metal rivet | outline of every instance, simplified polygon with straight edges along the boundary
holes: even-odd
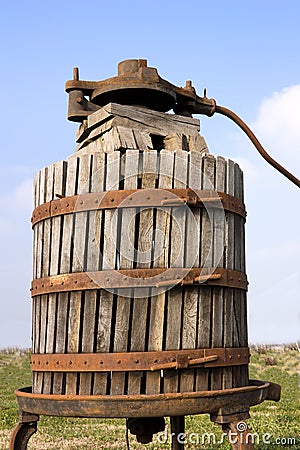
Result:
[[[241,357],[241,355],[239,354],[237,356],[239,360]]]
[[[112,198],[110,200],[111,202],[115,202],[113,201],[116,199]]]
[[[147,196],[146,199],[149,200],[150,200],[150,196]]]
[[[176,360],[176,358],[172,358],[172,362],[175,362]]]
[[[59,365],[59,361],[56,361],[56,364]]]
[[[68,202],[66,206],[68,209],[70,205],[69,204]]]
[[[103,364],[103,361],[101,359],[100,364]]]
[[[139,362],[138,358],[137,360],[136,358],[135,363],[138,364]]]
[[[72,365],[72,361],[69,361],[69,365]]]
[[[117,363],[120,364],[121,364],[121,360],[118,360]]]
[[[46,365],[50,364],[49,363],[49,361],[46,361]]]
[[[158,361],[158,359],[154,359],[154,363],[157,363]]]
[[[80,204],[83,205],[84,201],[81,201]]]
[[[229,355],[229,359],[232,359],[232,355]]]
[[[85,366],[87,363],[87,361],[84,361]]]

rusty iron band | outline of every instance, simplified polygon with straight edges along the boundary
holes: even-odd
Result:
[[[193,207],[218,208],[222,208],[227,211],[237,214],[245,218],[246,214],[245,205],[241,200],[226,193],[206,190],[194,190],[190,189],[148,189],[116,190],[83,194],[59,198],[43,204],[34,209],[31,221],[33,226],[37,223],[43,220],[62,215],[86,211],[120,208],[141,207],[173,207],[187,205]]]
[[[153,268],[151,269],[137,269],[109,270],[93,272],[77,272],[39,278],[32,281],[31,288],[31,296],[34,297],[40,295],[62,292],[101,289],[154,288],[160,288],[164,286],[181,285],[208,285],[242,289],[247,291],[248,283],[246,273],[222,268],[213,269],[211,268]]]
[[[241,365],[245,365],[249,363],[250,354],[248,346],[241,348],[215,348],[205,349],[162,351],[152,352],[105,353],[65,354],[32,354],[30,363],[32,371],[53,372],[104,372],[143,371],[173,370],[201,367],[221,367]]]

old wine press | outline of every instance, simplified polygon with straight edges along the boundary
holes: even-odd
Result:
[[[154,434],[165,429],[164,417],[170,417],[173,450],[185,447],[179,438],[184,431],[184,415],[210,413],[211,420],[238,437],[232,444],[234,449],[253,448],[246,424],[250,407],[266,400],[280,400],[280,387],[271,382],[248,380],[249,353],[247,331],[247,278],[245,272],[245,212],[242,170],[232,160],[210,154],[203,137],[199,134],[200,124],[192,115],[221,113],[230,117],[245,131],[266,159],[299,186],[299,181],[269,157],[248,128],[234,113],[216,104],[215,100],[198,96],[190,81],[182,89],[161,78],[155,68],[147,67],[147,60],[125,60],[118,65],[118,76],[97,82],[79,80],[78,69],[74,69],[74,79],[65,83],[69,99],[68,119],[81,123],[76,134],[77,149],[69,158],[41,169],[35,177],[32,224],[34,232],[34,269],[31,291],[33,305],[32,334],[32,387],[16,390],[21,419],[13,431],[10,449],[26,449],[28,440],[37,429],[39,415],[97,418],[126,418],[128,428],[142,444],[151,442]]]

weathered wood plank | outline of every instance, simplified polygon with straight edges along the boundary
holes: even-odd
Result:
[[[182,288],[176,286],[169,291],[168,296],[166,339],[165,350],[180,349],[181,343],[182,312],[183,294]],[[171,267],[184,267],[186,224],[186,213],[185,209],[179,208],[172,208],[171,219],[172,224],[170,242],[171,242],[170,251],[170,259]],[[174,168],[174,175],[173,188],[186,188],[188,179],[188,154],[184,151],[178,151],[175,153]],[[167,370],[164,375],[164,392],[177,392],[179,387],[179,373],[175,370]]]
[[[138,351],[143,343],[134,341],[135,336],[134,329],[131,329],[132,342],[129,342],[130,312],[131,298],[128,296],[124,297],[119,295],[117,301],[116,318],[114,340],[114,352],[125,352],[129,349],[132,351]],[[129,208],[122,211],[122,220],[120,230],[120,241],[119,246],[120,250],[119,263],[119,268],[124,269],[128,269],[133,268],[135,253],[134,245],[135,236],[136,208]],[[139,157],[139,152],[135,150],[127,150],[123,156],[124,166],[124,189],[136,189],[138,185]],[[126,376],[124,372],[112,374],[111,387],[111,392],[124,394]],[[128,374],[128,393],[140,393],[135,391],[136,385],[140,379],[139,374]],[[135,302],[139,302],[138,298]]]
[[[182,349],[191,349],[196,348],[197,342],[197,320],[199,289],[196,285],[191,288],[184,288],[183,309],[182,342]],[[189,210],[186,221],[186,240],[185,267],[200,267],[200,235],[199,231],[201,228],[201,212],[198,207],[194,210]],[[200,153],[192,151],[189,155],[189,187],[193,189],[201,189],[202,177],[202,157]],[[186,370],[182,370],[180,378],[180,391],[185,392],[194,391],[194,386],[195,370],[190,369]]]
[[[139,216],[138,242],[137,263],[137,267],[144,267],[148,268],[152,267],[153,251],[153,245],[154,223],[155,214],[153,209],[144,208],[140,211]],[[151,289],[149,289],[148,296],[141,298],[133,299],[133,305],[131,325],[131,334],[130,351],[144,351],[146,343],[147,315],[148,305],[150,306]],[[142,155],[142,163],[141,188],[156,188],[156,181],[158,177],[157,172],[157,151],[144,151]],[[130,374],[128,381],[128,393],[132,394],[141,392],[141,384],[143,372]]]
[[[233,347],[233,326],[234,318],[233,311],[234,293],[234,289],[230,288],[226,288],[224,291],[224,313],[225,317],[224,324],[224,347]],[[225,244],[226,248],[225,255],[225,267],[234,270],[234,214],[226,211],[226,233]],[[226,192],[234,197],[234,164],[232,160],[227,160],[226,185]],[[223,389],[230,388],[233,387],[232,368],[227,368],[223,375]]]
[[[212,290],[210,287],[200,286],[199,291],[198,320],[198,339],[197,348],[210,348],[211,346],[212,309]],[[200,246],[201,250],[200,257],[201,267],[212,267],[213,259],[213,224],[211,223],[212,213],[208,214],[208,211],[204,208],[201,212],[201,227]],[[215,159],[210,154],[202,157],[202,189],[211,190],[214,188],[214,173]],[[196,371],[196,390],[207,390],[209,386],[209,369],[205,368],[201,368]]]
[[[48,219],[44,221],[43,241],[44,239],[43,248],[43,259],[42,276],[44,277],[48,276],[50,272],[51,252],[52,226],[52,219]],[[40,353],[44,353],[47,352],[47,341],[49,329],[49,322],[51,321],[51,317],[48,317],[48,313],[49,295],[41,295],[41,330],[43,330],[43,338],[41,343],[40,341]],[[49,165],[51,166],[47,167],[45,184],[45,202],[50,202],[53,198],[54,172],[54,165]],[[51,374],[45,373],[42,375],[43,379],[43,384],[42,393],[51,393]]]
[[[171,220],[168,211],[159,208],[156,212],[156,227],[154,239],[154,248],[153,267],[168,267],[169,263],[170,230]],[[161,351],[163,347],[164,321],[165,305],[167,295],[165,292],[151,297],[150,302],[149,328],[148,351]],[[162,189],[172,188],[173,180],[174,152],[170,151],[162,150],[159,155],[159,174],[158,187]],[[155,394],[160,393],[161,375],[159,371],[157,372],[148,372],[146,378],[146,394]]]
[[[82,343],[80,340],[83,332],[82,327],[82,317],[84,309],[85,292],[70,292],[70,308],[68,318],[68,348],[71,353],[76,353],[80,352]],[[87,230],[87,212],[74,214],[73,230],[72,235],[73,240],[72,253],[72,263],[71,272],[79,272],[85,269],[86,236]],[[91,155],[87,154],[77,158],[78,166],[76,184],[76,193],[80,195],[89,192],[90,164]],[[66,389],[68,389],[68,393],[76,394],[78,389],[77,387],[79,374],[71,373],[73,374],[67,374]],[[79,382],[79,393],[82,389],[86,392],[86,387],[83,382],[83,387]]]
[[[32,343],[33,353],[38,353],[39,349],[39,340],[40,318],[40,296],[32,298]],[[43,224],[36,224],[34,228],[34,242],[33,251],[34,255],[33,264],[33,279],[36,279],[38,276],[39,255],[42,250],[39,250],[39,247],[42,243],[41,239],[39,239],[40,235],[40,228]],[[34,209],[39,205],[40,189],[41,170],[35,175],[34,182]],[[38,373],[34,372],[32,381],[33,385],[33,392],[38,393]]]
[[[224,289],[222,288],[215,287],[211,290],[213,291],[212,310],[212,347],[223,347],[224,338],[223,340],[224,329],[223,325],[224,305]],[[213,214],[214,225],[213,236],[213,267],[224,267],[225,253],[224,255],[225,239],[225,214],[223,210],[215,210]],[[218,156],[215,159],[215,178],[214,189],[221,192],[225,192],[226,176],[226,167],[224,158]],[[211,390],[222,389],[222,382],[223,368],[216,368],[211,371]]]
[[[234,289],[233,316],[234,323],[233,330],[233,347],[240,347],[242,341],[241,318],[242,310],[241,312],[242,304],[242,294],[240,289]],[[235,270],[241,270],[241,250],[242,244],[241,240],[242,236],[241,237],[240,221],[236,214],[234,217],[234,266]],[[235,162],[234,167],[234,193],[235,197],[240,198],[241,196],[241,184],[240,171],[239,167]],[[238,366],[233,368],[233,383],[234,387],[238,387],[243,385],[242,375],[240,366]]]
[[[71,322],[70,326],[74,328],[79,326],[80,310],[79,317],[76,317],[76,301],[73,296],[80,296],[80,293],[73,293],[72,296],[67,293],[59,293],[57,297],[57,308],[56,313],[57,317],[56,326],[55,353],[64,353],[66,350],[71,353],[76,351],[72,347],[70,340],[67,343],[68,331],[68,324]],[[62,220],[62,234],[60,262],[59,269],[59,273],[67,273],[71,272],[71,253],[73,226],[73,215],[66,215]],[[61,373],[55,373],[53,379],[53,393],[59,394],[63,393],[64,379],[66,380],[66,384],[65,393],[76,393],[76,387],[77,378],[76,374],[69,374],[65,376]],[[73,157],[68,159],[66,171],[66,177],[65,196],[75,195],[76,191],[77,165],[77,158]]]
[[[37,314],[36,321],[37,325],[36,342],[36,352],[40,353],[44,351],[44,333],[45,321],[44,308],[42,304],[42,296],[39,296],[36,301],[36,310]],[[37,228],[37,250],[36,248],[37,255],[36,278],[41,278],[43,269],[44,233],[44,223],[40,223]],[[38,205],[44,204],[45,200],[45,193],[46,185],[47,167],[40,170],[39,181]],[[43,383],[43,372],[36,374],[35,385],[34,391],[38,393],[42,393]]]
[[[81,316],[81,346],[80,351],[84,353],[92,353],[94,350],[95,330],[96,318],[97,290],[85,291],[82,305],[83,309]],[[99,263],[99,251],[97,252],[95,229],[96,211],[91,211],[82,215],[82,220],[86,222],[85,247],[83,253],[84,263],[84,270],[91,271],[97,271]],[[103,187],[103,178],[96,175],[98,161],[93,154],[86,155],[85,163],[82,170],[86,170],[88,179],[86,184],[79,193],[94,192],[99,192]],[[80,395],[90,395],[93,390],[93,373],[80,373],[79,392]],[[80,162],[82,163],[82,155]],[[80,187],[79,185],[78,192]]]
[[[111,347],[111,335],[113,332],[116,318],[113,314],[114,294],[101,289],[98,323],[97,342],[97,351],[105,352],[114,351]],[[118,224],[118,220],[113,220],[116,213],[114,210],[106,210],[102,217],[104,221],[104,230],[102,256],[100,266],[103,270],[115,269],[117,264],[116,251]],[[119,189],[120,181],[120,152],[114,152],[106,155],[106,176],[104,188],[106,191]],[[109,393],[110,385],[110,374],[98,374],[94,384],[94,394],[104,394]]]

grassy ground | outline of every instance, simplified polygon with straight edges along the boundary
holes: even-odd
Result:
[[[248,422],[252,431],[257,433],[255,449],[263,450],[287,448],[294,450],[300,449],[300,400],[299,389],[300,355],[298,349],[284,348],[271,349],[265,346],[251,349],[251,356],[250,374],[252,378],[276,382],[282,386],[282,397],[279,403],[267,401],[251,409],[251,418]],[[28,450],[59,450],[66,449],[70,450],[103,449],[126,449],[126,441],[125,436],[126,428],[124,420],[75,419],[47,417],[41,417],[38,426],[38,432],[29,441]],[[13,392],[17,388],[31,385],[31,377],[29,363],[29,351],[12,350],[0,351],[0,449],[5,450],[9,448],[9,437],[18,417],[17,405]],[[228,441],[218,445],[222,437],[221,428],[211,423],[207,415],[200,416],[190,416],[186,418],[187,449],[231,449]],[[170,447],[169,443],[159,443],[156,436],[153,443],[145,446],[136,443],[135,437],[130,435],[130,448],[143,450],[166,449]],[[215,433],[216,444],[208,444],[208,439],[206,433]],[[205,444],[201,443],[203,437]]]

